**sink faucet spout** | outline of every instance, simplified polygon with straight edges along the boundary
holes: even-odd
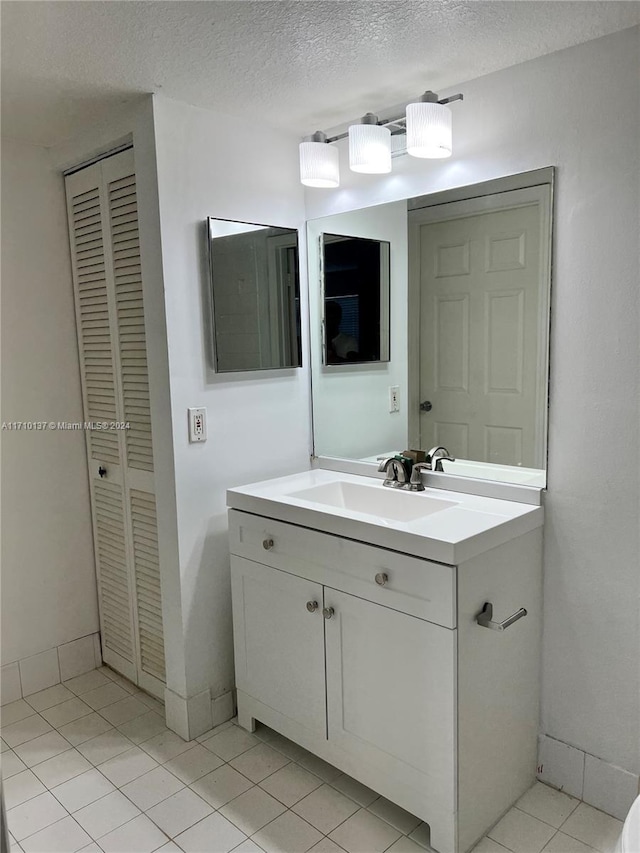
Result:
[[[398,459],[390,457],[380,461],[378,472],[384,472],[386,476],[383,485],[398,488],[402,488],[408,483],[407,472],[402,462]]]

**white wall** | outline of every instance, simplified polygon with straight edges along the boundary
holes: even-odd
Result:
[[[306,327],[303,340],[304,368],[216,375],[208,367],[207,321],[203,290],[207,284],[205,217],[234,219],[302,229],[304,224],[303,195],[298,176],[297,139],[261,127],[258,134],[252,120],[220,115],[155,96],[154,113],[171,391],[183,628],[187,671],[185,696],[192,696],[210,687],[213,699],[232,689],[234,682],[225,491],[228,487],[308,468],[310,451],[308,346]],[[189,445],[187,431],[187,406],[205,406],[208,413],[208,442]],[[307,259],[301,251],[303,269]],[[306,298],[301,309],[306,316]]]
[[[84,433],[80,431],[2,431],[2,664],[12,662],[98,631],[96,586]],[[2,421],[81,422],[83,417],[63,179],[51,166],[46,149],[2,139]]]
[[[307,214],[309,218],[468,184],[549,165],[557,166],[552,304],[548,495],[545,535],[545,596],[542,731],[636,773],[640,770],[639,573],[639,448],[638,175],[640,169],[638,79],[639,29],[633,28],[460,85],[466,100],[454,105],[454,157],[449,161],[423,162],[407,157],[394,161],[394,172],[386,179],[351,174],[342,162],[342,188],[334,191],[306,191]]]
[[[400,452],[405,449],[407,438],[407,274],[408,256],[407,233],[407,207],[404,202],[310,221],[307,226],[313,398],[314,455],[354,458],[366,457],[393,451]],[[322,366],[322,293],[320,277],[320,236],[325,232],[390,242],[390,361],[370,364]],[[400,386],[400,412],[389,413],[389,386]]]

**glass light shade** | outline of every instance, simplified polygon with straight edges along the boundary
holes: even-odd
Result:
[[[349,127],[349,164],[352,171],[361,173],[374,174],[382,174],[391,172],[391,136],[390,131],[387,127],[383,127],[373,124],[357,124]]]
[[[407,151],[409,155],[420,158],[445,158],[451,156],[452,150],[452,128],[451,109],[445,105],[432,102],[421,102],[409,104],[406,109]]]
[[[300,178],[302,184],[310,187],[327,188],[334,188],[339,186],[339,154],[336,147],[325,142],[306,141],[299,144],[300,161]]]

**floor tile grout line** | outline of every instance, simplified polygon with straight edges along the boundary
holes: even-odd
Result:
[[[132,818],[117,826],[97,838],[90,836],[95,843],[99,845],[100,839],[103,839],[112,832],[114,832],[128,825],[143,815],[160,831],[164,834],[165,840],[157,847],[153,848],[154,851],[159,849],[159,848],[173,839],[152,820],[144,811],[140,810],[140,813]]]
[[[38,777],[34,774],[33,774],[40,783],[45,787],[45,791],[32,796],[10,808],[11,809],[7,808],[7,818],[10,811],[13,809],[26,804],[26,803],[30,802],[40,796],[44,793],[50,793],[59,804],[66,810],[69,815],[74,815],[64,804],[55,793],[54,790],[57,787],[75,779],[87,772],[90,772],[90,770],[99,770],[99,767],[93,766],[87,770],[86,769],[75,775],[65,780],[52,787],[50,787]],[[113,785],[113,784],[104,774],[100,774],[108,781]],[[103,799],[100,797],[91,802],[97,802],[98,799]],[[32,770],[32,768],[25,768],[28,770]],[[84,805],[89,805],[92,803],[88,803]],[[54,758],[59,756],[53,756]],[[108,796],[108,794],[102,796]],[[60,755],[64,753],[59,753]],[[20,772],[25,772],[24,770]],[[13,778],[12,776],[8,778]],[[75,810],[79,811],[80,809]],[[116,786],[115,786],[118,791]]]
[[[140,808],[128,794],[122,789],[131,783],[129,781],[120,787],[116,786],[117,790],[138,808],[141,812],[146,813],[146,810]],[[150,809],[163,802],[168,799],[176,793],[178,793],[189,786],[182,782],[175,774],[171,774],[181,783],[182,787],[172,794],[171,794],[148,808]],[[147,773],[153,772],[159,768],[154,768],[150,771],[148,771],[135,779],[131,780],[131,782],[139,780]],[[158,767],[162,767],[162,765],[158,765]],[[167,772],[171,772],[167,770]]]
[[[79,823],[74,817],[72,813],[67,811],[67,815],[52,823],[37,832],[42,832],[50,828],[61,821],[66,819],[67,817],[71,818],[82,831],[93,841],[95,840]],[[23,841],[26,841],[30,838],[39,833],[36,832],[31,835],[24,838]],[[89,846],[85,844],[84,847]]]
[[[69,815],[73,816],[74,814],[87,806],[92,805],[112,793],[114,792],[112,791],[106,794],[103,794],[90,802],[86,803],[78,808],[72,811],[59,799],[55,792],[55,788],[59,787],[67,782],[63,782],[53,788],[49,788],[47,789],[52,795],[60,804],[64,808],[66,809]],[[115,786],[113,784],[104,774],[100,773],[101,776],[114,787],[114,790],[120,790]],[[93,766],[88,770],[83,771],[83,773],[90,772],[93,770],[100,772],[98,767]],[[82,773],[65,781],[71,781],[78,778]]]
[[[50,706],[41,709],[37,709],[33,706],[29,700],[30,697],[38,696],[38,693],[30,694],[30,696],[23,699],[36,713],[40,713],[45,710],[49,710],[65,702],[77,697],[70,691],[66,688],[71,695],[69,697],[65,697],[59,701]],[[62,686],[60,685],[53,685],[53,687]],[[47,691],[53,688],[46,688]]]
[[[531,814],[518,806],[517,803],[512,806],[512,808],[533,818],[548,826],[552,827],[557,832],[561,831],[565,825],[573,815],[582,803],[583,804],[614,820],[619,820],[611,815],[581,800],[578,800],[575,806],[559,827],[554,826],[543,819]],[[565,831],[562,833],[576,840],[581,841],[580,839],[568,832]],[[488,831],[491,832],[493,827]],[[556,788],[551,790],[557,790]],[[586,842],[580,842],[584,844]]]
[[[529,817],[539,821],[544,824],[558,831],[560,828],[539,817],[537,815],[533,815],[517,805],[517,801],[511,808],[525,814]],[[575,807],[569,816],[564,820],[562,826],[567,821],[575,809]]]

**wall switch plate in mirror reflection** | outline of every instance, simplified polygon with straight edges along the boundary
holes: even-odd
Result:
[[[548,374],[552,214],[554,171],[551,167],[404,201],[395,201],[308,221],[309,271],[315,456],[361,460],[407,446],[421,448],[444,445],[456,461],[445,469],[459,476],[527,484],[543,488],[546,483]],[[355,364],[336,373],[326,370],[326,339],[317,332],[326,313],[322,248],[325,234],[379,241],[390,247],[390,361],[385,364]],[[389,388],[397,385],[404,405],[399,412],[392,410]],[[341,286],[349,291],[348,273]]]

